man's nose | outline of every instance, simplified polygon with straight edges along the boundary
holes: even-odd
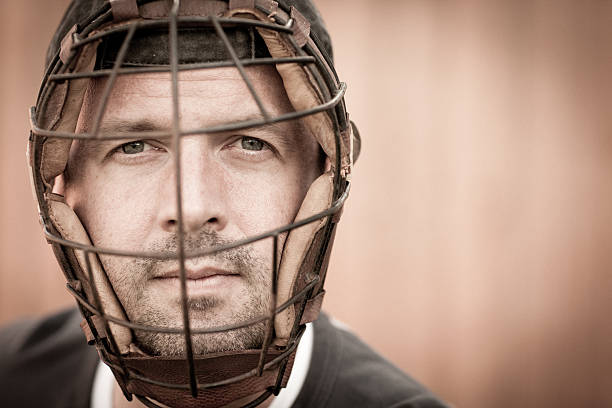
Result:
[[[206,136],[188,136],[181,140],[180,162],[181,208],[183,227],[185,233],[194,233],[204,229],[211,231],[219,231],[223,229],[227,221],[224,200],[223,170],[214,159],[207,142]],[[165,191],[161,196],[160,221],[163,229],[170,232],[174,232],[178,229],[179,217],[177,209],[177,193],[175,155],[172,161],[168,163],[167,176],[168,181],[165,185]]]

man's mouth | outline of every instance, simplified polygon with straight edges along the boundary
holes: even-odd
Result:
[[[240,274],[224,269],[213,267],[202,267],[200,268],[187,268],[185,271],[187,294],[191,297],[196,297],[216,295],[225,290],[231,289],[238,281]],[[154,278],[153,281],[159,284],[166,286],[171,290],[179,293],[180,289],[180,271],[176,269],[164,273]]]

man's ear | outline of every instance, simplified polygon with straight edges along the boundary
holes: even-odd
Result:
[[[65,182],[64,173],[61,174],[55,177],[52,191],[55,195],[56,194],[64,196],[65,190]]]
[[[78,152],[77,150],[81,142],[75,139],[71,144],[67,162],[63,172],[54,178],[53,183],[53,187],[52,192],[65,197],[67,193],[70,194],[67,190],[70,189],[71,180],[73,180],[75,175],[75,170],[73,165],[71,168],[70,164],[72,159]]]
[[[331,162],[329,158],[330,157],[325,156],[324,166],[324,170],[323,173],[325,173],[331,170]]]

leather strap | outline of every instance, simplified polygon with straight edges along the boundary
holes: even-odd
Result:
[[[123,358],[125,365],[132,374],[127,382],[127,390],[131,393],[137,395],[145,395],[163,404],[177,408],[194,408],[204,406],[208,408],[225,406],[233,401],[261,392],[267,388],[275,386],[279,370],[278,364],[263,371],[262,376],[254,375],[233,383],[216,386],[203,390],[199,390],[197,398],[192,397],[189,390],[183,389],[178,390],[153,384],[134,378],[133,373],[144,375],[154,381],[173,384],[189,384],[187,361],[182,357],[173,358],[133,356]],[[240,352],[231,352],[195,358],[195,370],[198,384],[204,384],[226,380],[243,374],[256,368],[259,360],[259,349]],[[288,358],[281,385],[285,388],[295,357],[295,349]],[[268,363],[281,355],[282,352],[271,348],[265,360]],[[114,365],[118,365],[118,361],[113,361],[115,357],[108,355]]]
[[[278,10],[278,2],[277,2],[273,0],[256,0],[255,4],[259,6],[264,10],[268,11],[270,16],[276,14]]]
[[[245,8],[250,9],[254,9],[255,7],[255,0],[230,0],[229,3],[229,9],[243,9]]]
[[[110,4],[112,13],[115,21],[121,21],[139,17],[139,13],[137,4],[137,0],[110,0]]]
[[[93,323],[98,333],[100,338],[105,338],[107,337],[105,328],[104,323],[101,318],[97,315],[92,315],[90,319]],[[89,345],[93,345],[95,342],[95,337],[92,332],[90,328],[86,319],[83,319],[80,324],[80,326],[85,335],[86,338]]]
[[[295,41],[299,47],[303,47],[308,40],[310,33],[310,23],[296,8],[292,6],[290,13],[291,17],[294,21],[294,28],[293,32]]]
[[[75,280],[69,280],[67,284],[74,290],[77,292],[81,292],[83,287],[82,282],[79,280],[73,279]]]
[[[86,338],[87,342],[89,345],[93,345],[95,342],[95,337],[92,332],[86,320],[84,319],[80,322],[80,326]]]
[[[308,300],[303,314],[301,319],[300,324],[304,324],[309,323],[314,321],[318,318],[322,305],[323,299],[325,294],[325,290],[321,290],[321,292],[314,297]]]
[[[179,7],[178,16],[220,16],[227,10],[228,6],[227,2],[216,0],[182,0]],[[147,19],[163,18],[169,15],[171,7],[171,2],[165,1],[150,2],[152,3],[143,4],[140,8],[140,16]]]
[[[77,29],[76,23],[66,34],[62,40],[61,43],[59,56],[61,61],[65,64],[67,63],[71,53],[72,53],[72,46],[74,42],[73,35]]]

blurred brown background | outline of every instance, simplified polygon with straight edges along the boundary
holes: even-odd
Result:
[[[612,80],[612,1],[411,1],[317,0],[333,37],[338,71],[349,85],[348,106],[364,137],[364,150],[355,170],[353,190],[337,238],[328,283],[327,310],[352,327],[376,349],[458,407],[612,407]],[[25,0],[0,2],[1,101],[0,176],[0,324],[24,315],[40,315],[73,303],[40,232],[31,196],[24,156],[28,128],[27,109],[33,104],[42,74],[44,50],[68,0]]]

